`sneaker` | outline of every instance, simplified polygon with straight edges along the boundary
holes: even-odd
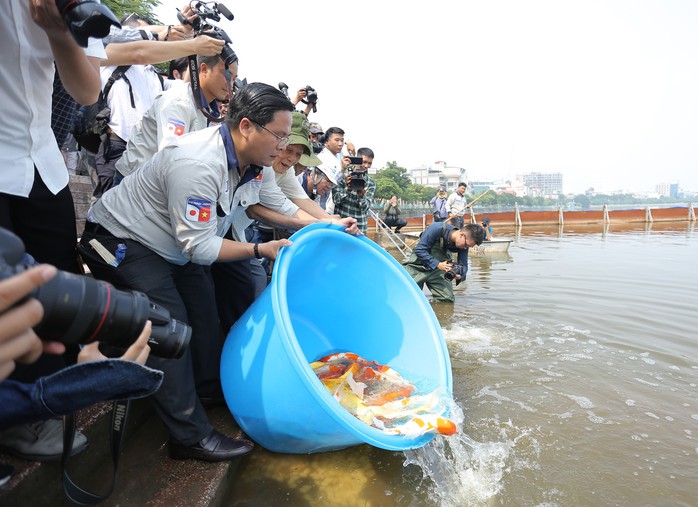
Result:
[[[23,459],[38,461],[51,461],[58,460],[62,457],[63,447],[63,424],[61,419],[49,419],[49,420],[17,426],[4,431],[0,432],[0,448],[10,454]],[[73,456],[87,448],[87,438],[81,433],[76,431],[71,452]]]

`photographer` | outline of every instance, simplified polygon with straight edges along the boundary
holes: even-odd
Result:
[[[299,89],[294,99],[292,99],[292,104],[296,107],[298,103],[302,102],[306,104],[305,108],[302,112],[306,117],[316,108],[317,102],[317,95],[315,92],[315,90],[310,87],[306,87]],[[309,90],[312,93],[310,98],[315,100],[308,100],[308,94]]]
[[[79,268],[75,254],[75,245],[77,241],[75,210],[68,182],[68,172],[51,127],[52,95],[55,69],[62,74],[64,87],[79,103],[90,104],[98,99],[100,88],[98,61],[105,54],[100,40],[90,38],[85,49],[78,45],[66,22],[59,12],[55,0],[11,0],[3,3],[4,15],[0,17],[0,95],[4,112],[0,117],[0,138],[3,144],[0,159],[0,226],[15,232],[23,241],[28,251],[37,259],[67,271],[78,272]],[[32,446],[32,452],[53,453],[52,449],[62,449],[62,438],[46,429],[4,443],[18,450]],[[32,381],[44,374],[52,373],[65,366],[62,358],[44,356],[31,365],[36,371],[26,372],[27,381]]]
[[[426,284],[436,301],[451,302],[455,301],[452,284],[453,279],[458,284],[465,279],[468,269],[468,256],[469,248],[483,243],[485,232],[479,224],[468,224],[463,229],[459,229],[446,222],[430,224],[422,234],[410,257],[404,264],[405,268],[420,288]],[[453,262],[451,253],[457,253],[457,262]]]
[[[332,189],[332,198],[334,205],[333,212],[343,218],[350,217],[356,218],[360,230],[366,235],[369,211],[376,187],[375,182],[368,176],[368,170],[372,165],[375,153],[369,148],[364,147],[357,150],[357,156],[362,159],[362,165],[347,165],[347,170],[343,177],[339,177],[337,186]],[[351,158],[343,157],[343,165]]]
[[[407,220],[403,218],[400,218],[401,211],[398,202],[397,195],[392,195],[390,199],[386,201],[383,209],[384,215],[384,222],[389,227],[395,227],[394,233],[400,233],[402,228],[407,224]]]
[[[150,65],[193,54],[199,54],[209,56],[219,55],[225,48],[225,41],[204,35],[186,40],[177,40],[180,36],[179,32],[170,32],[170,36],[158,41],[152,31],[153,27],[144,20],[136,16],[129,15],[122,19],[123,29],[112,29],[110,36],[104,39],[108,61],[102,62],[101,75],[102,88],[106,91],[105,102],[110,111],[107,132],[102,139],[95,157],[95,166],[98,183],[93,195],[96,200],[107,190],[119,182],[115,167],[126,149],[132,129],[149,109],[159,94],[170,89],[172,81],[163,79],[154,67]]]
[[[199,91],[203,97],[202,108],[198,108],[189,79],[184,82],[173,82],[170,89],[158,95],[151,106],[131,131],[124,153],[115,165],[116,171],[123,176],[129,175],[138,169],[160,149],[174,139],[190,132],[203,129],[211,125],[205,113],[219,115],[218,100],[226,100],[229,95],[229,83],[237,79],[238,69],[238,58],[232,50],[229,59],[225,62],[218,54],[211,56],[197,56],[197,76]]]
[[[490,218],[486,215],[482,220],[481,225],[483,228],[485,232],[485,241],[491,241],[493,237],[493,232],[492,228],[490,224]]]
[[[60,342],[42,342],[32,329],[44,318],[44,308],[38,300],[32,299],[19,303],[36,288],[56,277],[57,269],[49,265],[40,265],[0,280],[0,404],[3,408],[0,415],[0,448],[22,457],[39,460],[59,458],[63,447],[55,447],[53,457],[42,454],[32,455],[33,449],[16,448],[5,444],[15,441],[15,433],[25,431],[26,426],[39,421],[49,421],[51,429],[61,434],[61,422],[55,416],[67,414],[101,401],[149,396],[158,389],[162,380],[162,372],[143,367],[150,350],[148,343],[152,326],[148,321],[140,335],[119,359],[108,359],[99,352],[99,342],[94,342],[85,346],[78,356],[78,364],[54,374],[40,378],[34,383],[24,383],[6,379],[17,363],[33,363],[42,353],[59,354],[66,349]],[[78,435],[73,444],[73,453],[85,448],[86,441]]]

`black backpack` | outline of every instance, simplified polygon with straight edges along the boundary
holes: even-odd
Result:
[[[111,111],[107,104],[107,97],[114,83],[119,79],[123,79],[128,83],[131,96],[131,104],[135,109],[135,104],[130,83],[125,76],[126,71],[130,68],[130,64],[116,67],[105,86],[103,91],[101,91],[97,102],[91,105],[80,107],[77,112],[73,126],[72,133],[78,144],[89,151],[96,153],[103,139],[107,134]]]

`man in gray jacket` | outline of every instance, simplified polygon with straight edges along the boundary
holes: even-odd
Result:
[[[240,243],[223,237],[238,213],[259,202],[262,189],[262,165],[269,165],[288,143],[293,106],[278,89],[254,82],[240,90],[233,99],[231,109],[236,112],[220,127],[206,129],[183,136],[159,152],[140,170],[125,178],[122,183],[104,194],[91,211],[80,245],[80,252],[96,278],[105,279],[120,288],[144,291],[153,302],[169,310],[173,318],[186,322],[192,327],[191,348],[179,359],[150,358],[148,365],[166,372],[163,385],[153,398],[158,412],[170,433],[170,456],[177,459],[227,460],[249,452],[254,445],[244,438],[233,439],[214,430],[198,397],[215,397],[220,388],[212,376],[209,393],[197,392],[191,360],[213,373],[218,371],[219,334],[213,285],[207,267],[211,263],[264,257],[275,258],[280,247],[291,244],[286,240],[257,244]],[[95,239],[118,259],[111,262],[110,256],[105,260],[91,243]]]

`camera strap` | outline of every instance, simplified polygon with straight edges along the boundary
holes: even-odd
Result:
[[[209,107],[203,103],[198,70],[197,60],[196,55],[190,55],[187,57],[190,74],[190,83],[196,106],[209,121],[209,122],[220,123],[224,121],[224,118],[211,114]]]
[[[75,423],[74,414],[64,415],[63,442],[63,451],[61,463],[64,492],[67,498],[75,503],[83,505],[94,505],[107,499],[115,489],[118,477],[118,468],[130,404],[130,400],[118,400],[113,403],[111,426],[111,434],[110,445],[112,453],[113,471],[111,486],[105,495],[99,495],[81,488],[69,477],[66,465],[71,452],[75,434]]]

